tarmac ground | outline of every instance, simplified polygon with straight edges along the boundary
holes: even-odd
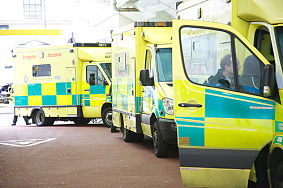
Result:
[[[0,105],[0,188],[21,187],[37,188],[40,187],[85,187],[136,188],[152,188],[175,188],[184,187],[182,183],[179,169],[178,150],[176,146],[169,146],[169,156],[166,158],[156,158],[154,154],[152,140],[146,137],[143,142],[135,143],[127,143],[123,141],[122,132],[114,133],[110,133],[110,129],[99,123],[91,123],[87,125],[77,126],[70,122],[57,122],[52,126],[37,127],[36,125],[25,125],[23,118],[19,117],[18,122],[16,126],[11,126],[13,118],[13,105]]]

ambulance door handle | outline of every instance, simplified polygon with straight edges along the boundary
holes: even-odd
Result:
[[[71,88],[67,88],[67,93],[71,93]]]
[[[84,89],[84,91],[91,91],[88,89]]]
[[[202,106],[202,104],[193,104],[183,103],[179,103],[178,106],[181,107],[194,107],[201,108]]]

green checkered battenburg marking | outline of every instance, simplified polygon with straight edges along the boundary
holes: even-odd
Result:
[[[42,98],[42,105],[45,106],[53,105],[57,105],[57,97],[55,96],[61,95],[72,95],[72,106],[73,105],[77,105],[81,104],[81,95],[76,96],[71,94],[73,92],[67,93],[67,88],[71,88],[71,82],[62,82],[60,83],[56,83],[56,95],[42,95],[42,84],[40,83],[32,84],[28,84],[27,86],[28,92],[28,96],[15,96],[15,106],[28,106],[28,97],[31,96],[41,96]]]

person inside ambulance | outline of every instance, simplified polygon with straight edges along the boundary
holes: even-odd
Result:
[[[210,76],[207,81],[204,82],[204,84],[217,86],[219,87],[231,89],[234,87],[233,70],[232,56],[233,55],[229,54],[223,57],[220,62],[220,68],[215,75]],[[239,69],[239,64],[238,67]]]
[[[244,91],[247,91],[253,93],[259,93],[260,91],[260,85],[261,73],[261,69],[264,68],[259,66],[261,65],[257,59],[254,55],[250,55],[245,59],[244,63],[242,76],[239,79],[239,84],[243,86]]]
[[[89,84],[91,85],[95,85],[95,74],[94,73],[90,73],[89,80]]]

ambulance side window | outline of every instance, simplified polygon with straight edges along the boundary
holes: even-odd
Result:
[[[100,70],[96,65],[90,65],[86,67],[86,80],[88,84],[93,85],[108,85],[107,81],[106,80]]]
[[[189,80],[195,83],[214,87],[218,87],[231,90],[235,90],[234,69],[233,69],[231,37],[229,33],[222,31],[210,29],[195,29],[197,28],[184,27],[181,31],[181,38],[183,61],[184,67],[186,71],[187,76]]]
[[[145,64],[145,68],[144,66],[145,69],[149,69],[149,65],[151,60],[151,51],[150,50],[146,50]]]
[[[214,29],[204,28],[194,28],[184,27],[181,31],[181,38],[183,62],[186,73],[189,80],[197,84],[206,85],[212,87],[218,87],[224,89],[233,90],[246,93],[260,95],[261,85],[261,75],[264,64],[252,53],[250,49],[243,44],[237,37],[225,31]]]
[[[270,63],[274,65],[275,63],[273,49],[272,50],[272,45],[271,41],[270,34],[267,28],[263,26],[261,26],[255,31],[254,45],[262,54]]]
[[[151,79],[153,76],[153,69],[152,58],[152,54],[150,50],[146,50],[146,54],[145,65],[145,69],[149,69],[149,75]]]
[[[45,64],[41,65],[33,65],[32,68],[32,76],[35,77],[51,76],[51,65],[49,64]]]
[[[254,55],[236,38],[235,41],[235,47],[238,66],[239,91],[243,92],[256,94],[260,95],[261,77],[261,73],[263,69],[263,63]]]

